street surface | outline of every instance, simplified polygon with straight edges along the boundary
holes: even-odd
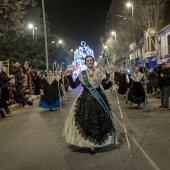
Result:
[[[127,144],[124,131],[122,127],[122,121],[114,91],[112,94],[109,90],[105,92],[110,102],[120,134],[119,145],[118,147],[113,146],[97,149],[95,155],[90,155],[86,149],[68,146],[65,142],[64,138],[62,138],[62,132],[65,120],[68,114],[70,108],[75,98],[81,89],[79,86],[76,90],[71,89],[68,94],[68,101],[62,104],[62,108],[52,112],[38,107],[38,100],[34,102],[34,106],[27,108],[21,108],[13,111],[14,117],[5,119],[0,119],[0,170],[81,170],[160,170],[170,170],[170,112],[170,111],[159,111],[158,107],[160,104],[158,99],[153,99],[151,95],[148,98],[149,102],[148,107],[141,109],[133,109],[127,106],[122,95],[119,95],[119,98],[128,133],[129,140],[134,157],[132,160]]]

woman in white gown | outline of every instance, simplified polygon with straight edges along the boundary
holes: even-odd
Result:
[[[63,135],[65,138],[67,143],[76,146],[89,148],[89,152],[92,154],[95,154],[95,147],[101,147],[115,143],[115,136],[117,131],[115,125],[112,114],[109,104],[105,95],[100,87],[102,85],[105,90],[111,87],[113,79],[113,76],[107,81],[104,73],[98,69],[94,69],[94,58],[91,56],[87,56],[85,59],[85,63],[87,67],[87,70],[81,72],[76,80],[74,82],[70,71],[67,72],[68,76],[67,77],[69,81],[70,85],[73,89],[77,87],[81,82],[83,87],[83,91],[79,94],[72,105],[67,118],[64,126]]]

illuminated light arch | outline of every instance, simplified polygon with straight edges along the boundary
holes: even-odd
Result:
[[[74,51],[74,59],[73,64],[75,67],[75,69],[73,73],[73,77],[74,79],[77,78],[77,77],[81,71],[85,70],[86,68],[85,61],[85,57],[88,55],[92,56],[94,59],[94,53],[92,49],[87,45],[86,46],[86,42],[85,41],[81,41],[81,46],[79,46],[79,48]]]

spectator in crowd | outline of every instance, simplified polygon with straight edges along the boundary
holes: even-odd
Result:
[[[4,66],[3,65],[2,72],[0,74],[0,84],[2,95],[2,99],[6,100],[4,101],[9,101],[9,83],[12,78],[14,78],[14,76],[12,75],[8,76],[7,72],[7,68]]]
[[[40,89],[42,88],[41,83],[41,73],[40,73],[36,71],[35,71],[32,78],[33,83],[34,87],[34,94],[39,95],[40,93]]]
[[[17,91],[18,97],[17,102],[22,104],[23,106],[28,107],[28,101],[30,96],[29,89],[26,89],[25,86],[21,85],[18,89]]]
[[[120,77],[119,84],[118,93],[123,94],[125,94],[127,91],[127,86],[129,82],[129,79],[127,74],[127,70],[126,69],[122,69],[122,72]]]
[[[153,96],[156,98],[158,98],[158,79],[157,72],[157,68],[156,67],[154,68],[153,69],[148,75],[148,85],[147,83],[148,87],[152,88],[151,89],[151,95],[153,92],[154,89],[154,92]]]
[[[15,70],[16,68],[15,73],[15,77],[16,89],[18,89],[22,84],[23,86],[24,78],[25,78],[24,75],[22,68],[18,62],[16,63],[15,64]]]
[[[66,75],[66,71],[64,69],[63,71],[62,74],[63,72],[62,77],[62,82],[66,92],[69,92],[68,87],[69,87],[69,83],[67,78]]]
[[[161,96],[161,107],[162,109],[160,110],[169,110],[169,102],[170,86],[170,61],[169,61],[165,63],[165,67],[164,71],[160,74],[160,77],[162,77],[164,82],[164,84],[163,88],[161,92],[162,93]]]
[[[30,89],[31,92],[32,88],[32,82],[31,69],[29,66],[27,70],[26,69],[27,81],[27,88]]]
[[[10,114],[10,110],[8,106],[8,104],[10,103],[2,98],[2,94],[0,90],[0,113],[2,118],[5,118],[9,116],[10,118],[12,115]],[[4,111],[2,109],[4,109]],[[6,112],[4,113],[4,111]],[[5,114],[6,113],[6,114]],[[8,116],[7,115],[8,115]]]
[[[139,65],[139,72],[143,73],[143,74],[147,73],[147,70],[145,66],[141,63]]]
[[[114,73],[114,78],[115,84],[118,84],[119,86],[119,83],[121,75],[121,70],[119,66]]]
[[[24,74],[26,74],[26,70],[28,69],[28,61],[26,61],[22,63],[21,66]]]

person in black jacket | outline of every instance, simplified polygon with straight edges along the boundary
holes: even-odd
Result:
[[[10,114],[10,110],[8,106],[8,101],[6,101],[2,97],[1,89],[0,89],[0,113],[2,118],[5,118],[8,117],[8,116],[11,117],[12,115]],[[6,114],[4,113],[5,110]],[[7,115],[9,115],[7,116]],[[6,115],[7,114],[7,115]]]
[[[162,109],[160,110],[169,110],[169,102],[170,86],[170,63],[169,61],[165,63],[165,68],[164,72],[161,73],[160,76],[161,77],[163,78],[164,85],[162,89],[161,100],[161,105]]]
[[[0,74],[0,86],[2,94],[2,99],[6,100],[4,101],[9,101],[9,81],[12,80],[10,79],[15,77],[12,75],[8,76],[7,72],[7,68],[4,66],[3,65],[2,72]]]

